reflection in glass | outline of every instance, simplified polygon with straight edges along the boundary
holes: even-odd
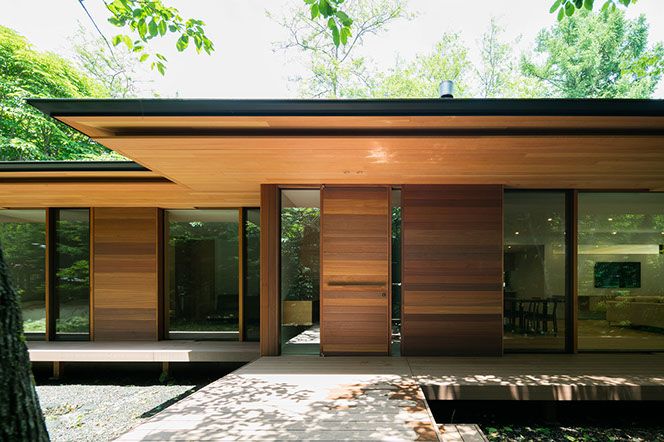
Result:
[[[392,343],[391,355],[400,355],[401,329],[401,231],[401,222],[402,218],[401,203],[401,190],[395,188],[391,193],[392,216],[392,248],[391,253],[392,267],[391,271],[392,305]]]
[[[504,350],[564,351],[566,287],[565,282],[565,192],[525,192],[511,191],[504,194]]]
[[[260,209],[245,209],[244,226],[244,267],[245,271],[244,276],[244,316],[245,340],[252,341],[258,341],[260,337],[260,229]]]
[[[281,195],[281,329],[282,352],[288,354],[319,354],[320,348],[320,291],[320,269],[319,264],[320,256],[320,190],[297,189],[295,190],[282,190]]]
[[[46,332],[45,319],[45,253],[46,249],[45,240],[45,210],[6,210],[2,209],[0,213],[0,244],[8,271],[10,282],[20,299],[25,334],[28,338],[42,335]]]
[[[238,210],[232,209],[223,210],[170,210],[166,212],[167,232],[168,237],[166,255],[167,289],[169,304],[169,338],[196,339],[205,338],[238,340],[239,272],[239,221]]]
[[[579,350],[664,350],[664,234],[664,194],[648,193],[579,193],[578,294],[578,316]]]
[[[59,209],[54,211],[55,225],[54,265],[55,270],[54,285],[55,307],[54,311],[56,336],[77,339],[87,339],[89,332],[90,282],[90,251],[89,244],[90,236],[89,209]]]

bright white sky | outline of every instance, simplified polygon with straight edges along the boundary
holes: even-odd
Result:
[[[165,97],[255,98],[296,97],[297,88],[287,80],[298,71],[282,52],[273,52],[273,42],[283,40],[283,30],[265,15],[267,4],[273,14],[293,2],[300,4],[303,0],[272,0],[268,1],[248,0],[166,0],[166,4],[174,4],[185,17],[202,18],[207,24],[207,32],[217,47],[212,56],[196,55],[194,51],[178,54],[172,39],[160,44],[161,50],[169,59],[167,75],[163,78],[155,72],[147,75],[155,81],[149,87]],[[555,23],[555,16],[547,12],[553,0],[409,0],[408,9],[417,15],[413,20],[395,22],[384,35],[367,38],[362,53],[369,55],[380,68],[392,66],[397,56],[408,60],[418,53],[428,52],[444,32],[458,31],[474,53],[481,34],[486,30],[491,16],[497,17],[506,29],[506,38],[522,37],[518,52],[530,46],[539,30]],[[0,0],[0,24],[12,28],[25,36],[40,50],[46,50],[69,56],[70,52],[68,38],[76,30],[77,20],[92,31],[92,27],[77,0]],[[650,42],[664,41],[664,0],[642,0],[628,9],[628,16],[633,17],[645,13],[650,24]],[[83,0],[108,38],[119,30],[106,22],[107,15],[102,0]],[[664,84],[660,84],[655,97],[664,99]]]

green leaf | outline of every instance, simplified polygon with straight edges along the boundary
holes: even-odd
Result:
[[[565,13],[568,17],[573,15],[575,10],[575,9],[574,5],[570,2],[568,2],[565,6]]]
[[[158,27],[155,21],[153,20],[151,20],[148,25],[148,27],[149,33],[151,37],[155,37],[157,36],[159,32]]]
[[[331,15],[331,8],[328,1],[326,0],[320,0],[319,3],[319,8],[320,14],[327,18]]]
[[[565,9],[561,7],[558,13],[557,18],[558,21],[562,21],[565,15]]]
[[[312,20],[316,19],[319,15],[319,9],[318,4],[313,4],[311,7],[311,18]]]
[[[560,6],[562,0],[556,0],[551,7],[549,12],[552,13],[554,13]]]
[[[338,47],[340,43],[340,36],[338,28],[335,27],[332,31],[333,42],[336,47]]]
[[[128,50],[132,50],[133,47],[133,43],[130,37],[126,35],[122,35],[122,40],[125,44],[128,49]]]
[[[329,29],[333,30],[337,28],[337,25],[334,19],[335,18],[329,18],[327,25]]]
[[[340,32],[340,40],[343,45],[346,45],[348,40],[349,32],[349,28],[345,27],[343,27]]]
[[[139,58],[140,62],[144,62],[149,58],[149,54],[145,53]]]
[[[177,50],[181,52],[185,50],[188,46],[189,42],[189,38],[188,35],[184,34],[177,40],[176,45]]]
[[[167,25],[165,21],[163,20],[159,22],[158,27],[160,36],[164,36],[166,34],[167,30]]]
[[[165,76],[165,66],[163,63],[159,62],[156,64],[158,72],[163,76],[164,74]]]
[[[138,23],[137,27],[139,34],[142,39],[145,39],[145,37],[147,33],[147,26],[144,20],[142,18]]]
[[[114,46],[116,46],[120,44],[123,41],[123,37],[120,33],[119,35],[115,35],[112,39],[112,42]]]
[[[337,11],[335,15],[337,16],[344,25],[348,26],[353,23],[352,22],[352,21],[348,15],[342,11]]]
[[[594,0],[584,0],[584,6],[586,10],[592,11],[594,6]]]

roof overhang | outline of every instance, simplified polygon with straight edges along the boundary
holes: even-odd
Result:
[[[183,198],[215,206],[258,205],[260,183],[299,184],[397,184],[418,183],[501,184],[516,188],[559,188],[664,190],[664,101],[659,100],[457,99],[379,100],[194,100],[168,99],[94,100],[30,99],[30,104],[183,188]]]

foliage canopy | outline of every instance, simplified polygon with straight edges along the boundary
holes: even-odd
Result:
[[[8,28],[0,26],[0,160],[51,160],[92,159],[112,157],[108,150],[72,129],[44,115],[26,103],[25,99],[31,97],[56,97],[60,98],[107,97],[109,92],[98,83],[80,72],[72,63],[55,54],[36,51],[25,38]]]

